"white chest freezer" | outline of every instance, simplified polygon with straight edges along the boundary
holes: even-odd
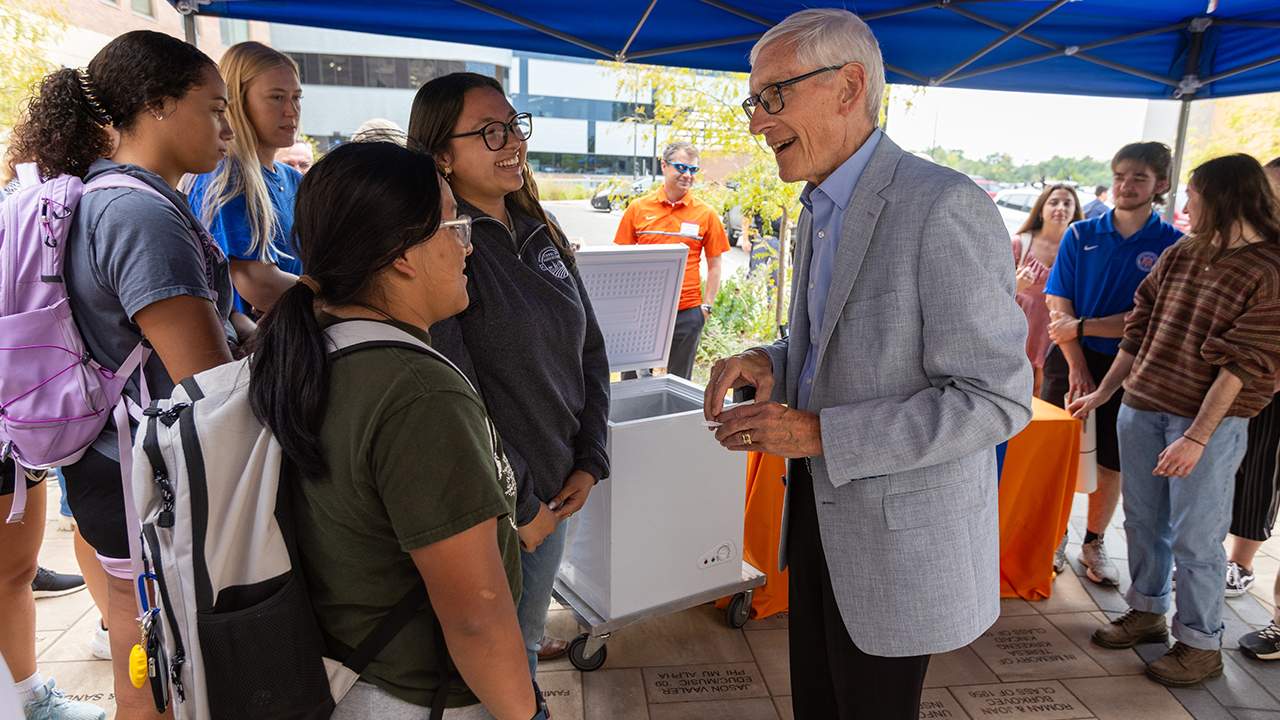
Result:
[[[608,443],[612,477],[597,485],[578,515],[577,531],[559,574],[560,581],[604,619],[634,615],[720,588],[743,582],[742,546],[747,455],[725,450],[702,423],[703,386],[669,375],[621,381],[612,385]],[[604,337],[613,372],[667,366],[688,248],[678,244],[582,248],[577,263]]]

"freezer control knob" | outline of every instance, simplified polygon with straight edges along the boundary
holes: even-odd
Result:
[[[726,540],[707,553],[700,557],[697,564],[701,568],[708,568],[724,564],[737,558],[738,552],[736,544],[732,541]]]

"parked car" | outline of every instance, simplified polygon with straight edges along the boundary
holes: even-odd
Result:
[[[987,179],[981,176],[973,175],[969,175],[970,178],[992,197],[996,196],[1000,188],[1000,184],[993,180]]]
[[[738,246],[743,230],[743,219],[741,207],[736,204],[727,209],[722,217],[722,223],[730,246],[734,247]]]
[[[998,191],[993,197],[1010,236],[1020,228],[1030,215],[1030,211],[1041,193],[1039,189],[1028,186]]]
[[[593,208],[604,211],[610,211],[614,209],[625,209],[634,198],[649,192],[661,179],[654,176],[644,176],[628,182],[620,178],[615,182],[607,182],[602,184],[590,201]]]

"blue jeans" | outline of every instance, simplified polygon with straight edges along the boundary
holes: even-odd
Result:
[[[527,653],[531,676],[536,678],[537,652],[540,647],[539,642],[544,634],[553,585],[564,552],[566,537],[566,523],[561,522],[554,533],[550,535],[531,553],[521,551],[522,585],[522,595],[517,609],[518,619]]]
[[[1247,441],[1247,418],[1226,417],[1210,438],[1192,472],[1185,479],[1152,475],[1161,452],[1187,430],[1193,419],[1161,413],[1136,410],[1124,404],[1117,421],[1123,479],[1122,485],[1131,585],[1125,600],[1135,610],[1165,614],[1170,607],[1172,565],[1177,558],[1177,608],[1171,632],[1178,641],[1202,650],[1219,650],[1221,645],[1226,555],[1223,545],[1231,520],[1235,475],[1245,453]]]

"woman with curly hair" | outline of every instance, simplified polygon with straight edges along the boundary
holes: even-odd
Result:
[[[278,150],[293,147],[299,124],[302,92],[296,63],[286,55],[254,41],[233,45],[224,54],[218,66],[229,90],[228,118],[236,136],[228,145],[228,155],[211,174],[196,177],[187,189],[193,209],[229,257],[229,267],[236,294],[236,309],[247,315],[268,312],[282,294],[293,285],[303,268],[288,240],[293,225],[295,196],[303,174],[275,158]]]
[[[71,308],[89,353],[105,368],[118,370],[145,335],[153,353],[126,385],[125,396],[141,405],[143,380],[152,397],[166,397],[179,380],[231,360],[238,337],[232,325],[231,284],[224,257],[175,188],[185,173],[209,173],[225,155],[233,134],[226,118],[228,93],[214,62],[196,48],[160,32],[134,31],[116,38],[91,60],[86,70],[62,69],[47,75],[13,135],[7,163],[35,162],[44,178],[67,173],[89,180],[115,172],[147,183],[155,192],[129,188],[104,189],[86,194],[77,207],[66,243],[65,276]],[[69,503],[85,540],[92,546],[108,575],[108,609],[115,696],[119,720],[157,717],[150,690],[135,689],[128,676],[129,651],[139,639],[119,457],[131,444],[110,423],[79,461],[63,468]],[[35,551],[21,557],[10,548],[39,547],[23,535],[43,532],[43,523],[0,528],[0,563],[4,563],[0,641],[16,677],[25,678],[34,671],[34,614],[29,587],[20,599],[17,590],[35,571]],[[27,646],[17,649],[19,623]],[[237,315],[241,332],[253,327]],[[120,133],[115,144],[107,127]],[[40,507],[27,509],[40,518]]]

